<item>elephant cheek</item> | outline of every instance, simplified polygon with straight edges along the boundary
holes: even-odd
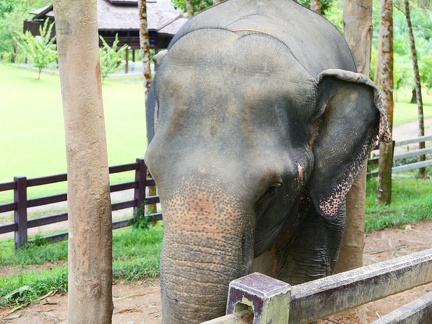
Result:
[[[247,217],[240,212],[241,208],[231,201],[228,206],[225,199],[219,200],[202,193],[193,199],[174,199],[172,203],[165,201],[164,206],[165,231],[161,259],[161,278],[163,323],[199,323],[225,314],[228,286],[230,281],[249,273],[253,257],[253,239],[252,224],[246,221]]]

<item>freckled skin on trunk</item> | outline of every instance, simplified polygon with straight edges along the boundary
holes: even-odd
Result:
[[[253,254],[253,217],[245,215],[245,209],[238,199],[213,185],[210,189],[200,180],[190,181],[182,184],[175,192],[166,194],[169,198],[163,199],[164,221],[164,228],[165,232],[161,257],[161,280],[163,307],[163,323],[198,323],[219,316],[225,312],[226,300],[229,282],[250,272]],[[183,312],[186,307],[189,312]],[[189,286],[192,290],[184,289]]]

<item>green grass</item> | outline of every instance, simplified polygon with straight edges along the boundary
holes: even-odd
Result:
[[[415,179],[413,174],[411,178],[393,178],[392,185],[392,201],[390,205],[386,206],[382,206],[376,203],[376,199],[377,179],[369,180],[367,186],[366,212],[365,231],[371,231],[396,226],[403,226],[401,225],[416,223],[422,220],[432,220],[432,201],[431,197],[432,187],[432,180],[427,180]]]
[[[13,275],[3,276],[0,280],[0,306],[14,304],[27,303],[54,290],[67,291],[67,241],[37,245],[29,244],[15,251],[13,247],[13,240],[0,241],[0,267],[12,267]],[[135,230],[130,227],[113,231],[113,278],[131,281],[140,279],[157,277],[159,273],[159,256],[161,247],[163,231],[162,224],[160,222],[146,230]],[[50,270],[45,269],[49,264]]]
[[[401,125],[406,123],[413,122],[418,120],[418,109],[417,104],[410,104],[411,96],[411,89],[403,89],[398,91],[397,99],[399,100],[395,101],[394,114],[394,126]],[[428,94],[426,90],[422,90],[423,98],[423,108],[424,118],[432,118],[432,93]]]
[[[40,81],[36,79],[37,75],[35,71],[0,64],[0,87],[2,94],[2,99],[0,105],[0,126],[2,133],[0,140],[0,183],[12,181],[14,176],[23,175],[29,178],[52,175],[66,172],[66,156],[60,80],[57,74],[43,73]],[[134,162],[136,158],[143,157],[146,147],[145,109],[142,78],[134,76],[107,78],[103,85],[103,97],[107,138],[109,166]],[[34,197],[48,195],[66,191],[66,183],[61,183],[56,185],[39,187],[34,189],[30,189],[29,196]],[[113,182],[121,182],[125,179],[133,180],[133,173],[128,173],[112,176]],[[0,202],[6,202],[11,200],[12,192],[0,193]]]

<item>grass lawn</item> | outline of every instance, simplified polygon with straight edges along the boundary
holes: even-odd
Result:
[[[11,267],[8,272],[12,275],[3,275],[0,279],[0,306],[15,304],[25,304],[54,290],[67,291],[67,241],[37,245],[29,244],[15,251],[13,247],[13,240],[0,240],[0,267]],[[163,231],[161,221],[154,226],[150,226],[149,230],[135,230],[130,227],[113,231],[113,279],[124,279],[130,281],[146,278],[157,277],[159,273],[159,260]],[[39,266],[48,261],[50,262],[49,270]]]
[[[29,178],[58,174],[66,172],[66,160],[63,116],[59,75],[44,73],[38,81],[36,71],[0,64],[0,86],[2,97],[0,103],[0,125],[1,129],[0,146],[0,183],[12,181],[14,176],[23,175]],[[146,145],[145,111],[142,77],[127,76],[123,77],[107,78],[103,85],[103,96],[107,137],[109,165],[114,165],[134,162],[136,158],[144,156]],[[45,195],[66,190],[66,183],[47,189]],[[10,201],[12,192],[0,194],[0,201]],[[132,172],[128,180],[133,178]]]
[[[411,96],[411,89],[406,88],[398,91],[395,97],[394,118],[394,124],[395,126],[418,120],[418,109],[417,104],[410,104]],[[424,108],[424,118],[432,118],[432,92],[428,93],[424,88],[422,94]]]

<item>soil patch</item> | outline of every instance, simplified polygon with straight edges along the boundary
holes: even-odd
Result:
[[[432,222],[424,221],[414,225],[409,225],[404,228],[392,228],[373,232],[365,234],[364,264],[367,265],[405,255],[423,250],[432,248]],[[113,285],[114,306],[113,319],[114,324],[126,323],[131,324],[161,324],[161,307],[159,282],[155,280],[129,283],[117,282]],[[27,324],[67,323],[67,294],[57,294],[34,303],[28,307],[14,311],[10,309],[0,309],[0,323]],[[329,319],[318,321],[322,324],[335,323],[369,323],[399,307],[418,298],[432,289],[432,283],[367,304],[347,312],[333,316]]]

